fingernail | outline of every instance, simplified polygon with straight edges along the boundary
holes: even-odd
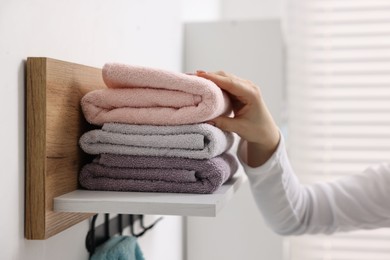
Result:
[[[199,74],[205,74],[208,72],[201,70],[197,70],[196,72]]]

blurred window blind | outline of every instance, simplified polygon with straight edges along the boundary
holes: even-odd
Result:
[[[370,165],[390,160],[390,0],[286,0],[284,20],[287,50],[288,148],[291,162],[302,183],[309,184],[318,181],[327,181],[335,178],[360,172]],[[390,229],[380,229],[369,231],[358,231],[350,233],[341,233],[330,236],[305,236],[290,238],[287,259],[292,260],[373,260],[390,260]]]

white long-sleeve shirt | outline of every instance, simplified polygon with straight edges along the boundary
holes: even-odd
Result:
[[[373,166],[361,173],[341,178],[331,182],[318,183],[305,186],[300,183],[291,166],[286,151],[284,141],[282,137],[276,151],[264,164],[256,168],[252,168],[245,163],[245,152],[240,152],[241,161],[247,174],[254,198],[267,224],[277,233],[283,235],[293,235],[323,233],[328,234],[340,231],[346,231],[360,229],[370,229],[384,227],[390,227],[390,163],[385,163]],[[240,150],[245,151],[245,143],[243,143]]]

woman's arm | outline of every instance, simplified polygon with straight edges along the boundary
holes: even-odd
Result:
[[[382,164],[370,167],[362,173],[344,177],[331,182],[326,182],[305,186],[301,185],[294,172],[289,162],[282,138],[274,154],[261,167],[253,168],[247,165],[242,157],[243,164],[248,177],[255,200],[267,223],[274,231],[282,235],[293,235],[323,233],[328,234],[340,231],[347,231],[359,229],[369,229],[385,227],[390,227],[390,164]],[[243,143],[241,147],[245,149]]]
[[[262,98],[259,88],[251,82],[223,72],[209,73],[198,71],[197,75],[211,80],[231,95],[234,111],[234,118],[220,117],[208,122],[226,131],[236,132],[242,139],[239,155],[248,177],[255,200],[266,221],[276,233],[285,235],[311,233],[331,233],[339,231],[385,227],[390,227],[390,164],[383,164],[369,168],[365,172],[351,176],[345,177],[333,182],[316,184],[309,186],[302,186],[294,173],[287,156],[283,139]]]

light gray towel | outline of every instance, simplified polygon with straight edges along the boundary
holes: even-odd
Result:
[[[228,150],[233,145],[234,137],[232,133],[225,132],[209,124],[196,124],[190,125],[168,126],[135,125],[112,123],[103,124],[102,130],[93,130],[86,133],[80,138],[80,146],[86,153],[93,154],[101,154],[105,153],[125,155],[152,156],[175,157],[198,159],[207,159],[212,158],[221,154]]]

